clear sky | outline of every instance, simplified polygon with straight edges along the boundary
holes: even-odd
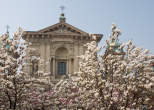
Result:
[[[63,4],[66,8],[64,11],[66,18],[67,23],[77,27],[80,29],[85,31],[89,33],[99,33],[104,34],[104,39],[100,42],[104,42],[111,31],[111,27],[112,23],[116,23],[123,33],[120,37],[121,41],[133,40],[133,41],[137,46],[149,49],[154,54],[154,0],[0,0],[0,34],[5,33],[6,31],[6,25],[10,25],[10,32],[11,34],[16,31],[16,29],[20,26],[27,31],[36,31],[56,23],[59,21],[59,16],[61,12],[59,7]]]

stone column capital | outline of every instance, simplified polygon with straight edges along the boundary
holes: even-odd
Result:
[[[55,59],[56,57],[55,56],[51,56],[50,59]]]

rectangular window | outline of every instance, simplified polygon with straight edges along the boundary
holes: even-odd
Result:
[[[58,62],[58,74],[63,75],[67,74],[66,73],[66,62]]]

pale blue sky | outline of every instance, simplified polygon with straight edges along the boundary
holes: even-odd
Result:
[[[61,12],[59,6],[63,5],[67,8],[64,10],[67,19],[67,23],[77,27],[89,33],[101,33],[105,36],[103,40],[105,40],[110,33],[111,29],[110,28],[113,23],[117,23],[122,32],[120,39],[125,42],[128,40],[133,40],[137,46],[146,48],[150,49],[153,54],[154,52],[154,0],[0,0],[0,34],[6,32],[6,27],[7,23],[10,27],[11,34],[16,30],[19,25],[25,30],[33,31],[38,30],[56,23],[59,21],[59,16]]]

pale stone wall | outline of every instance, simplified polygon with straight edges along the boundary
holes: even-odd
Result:
[[[38,53],[37,55],[32,53],[29,55],[27,56],[33,56],[33,55],[41,58],[43,61],[42,65],[39,65],[39,71],[48,72],[49,72],[52,74],[50,75],[55,77],[57,73],[57,62],[60,61],[66,61],[67,63],[67,74],[70,74],[74,72],[78,72],[79,70],[79,60],[78,56],[84,54],[83,43],[80,43],[80,41],[73,40],[73,38],[51,38],[53,39],[42,37],[44,38],[29,38],[28,41],[32,43],[31,48],[36,49],[36,50]],[[67,51],[67,56],[60,56],[63,55],[63,51],[61,50],[60,52],[62,53],[57,53],[59,55],[56,55],[56,52],[59,48],[65,48]],[[27,62],[29,66],[27,67],[26,68],[27,72],[30,73],[32,72],[31,67],[32,66],[30,62],[30,61]]]
[[[26,36],[29,36],[26,40],[32,43],[31,48],[36,49],[36,53],[34,52],[27,54],[27,56],[35,56],[40,57],[43,62],[42,64],[39,64],[38,70],[41,71],[45,72],[50,73],[53,78],[57,78],[57,68],[58,61],[65,61],[67,65],[66,71],[67,70],[66,74],[71,74],[74,72],[78,72],[79,70],[79,63],[80,59],[77,57],[79,56],[83,54],[84,54],[85,50],[84,44],[85,44],[91,41],[90,39],[88,40],[79,39],[78,37],[74,37],[68,36],[69,37],[56,36],[50,37],[50,35],[46,36],[47,35],[40,35],[42,36],[36,35],[36,36],[34,35],[33,37],[29,35]],[[26,70],[28,73],[32,73],[32,63],[29,61],[27,61],[28,65],[26,68]],[[57,49],[61,49],[60,51]],[[67,51],[64,51],[65,50]]]
[[[39,63],[38,67],[38,71],[42,71],[44,72],[51,73],[51,75],[54,79],[55,78],[59,77],[57,73],[58,72],[57,69],[58,61],[62,61],[66,62],[67,67],[66,68],[66,74],[71,74],[79,71],[79,65],[80,59],[77,57],[85,53],[85,49],[84,45],[92,40],[91,36],[89,36],[89,34],[78,29],[68,24],[64,21],[43,29],[39,31],[25,31],[23,38],[27,41],[32,43],[33,44],[29,47],[36,49],[35,53],[33,50],[31,53],[28,53],[27,51],[27,57],[29,57],[36,56],[41,58],[42,62],[42,64]],[[32,62],[29,60],[27,60],[27,65],[25,68],[25,70],[26,72],[31,74],[32,72]],[[101,34],[97,34],[96,37],[99,42],[102,37],[102,35]],[[63,49],[58,52],[57,52],[59,48]]]

